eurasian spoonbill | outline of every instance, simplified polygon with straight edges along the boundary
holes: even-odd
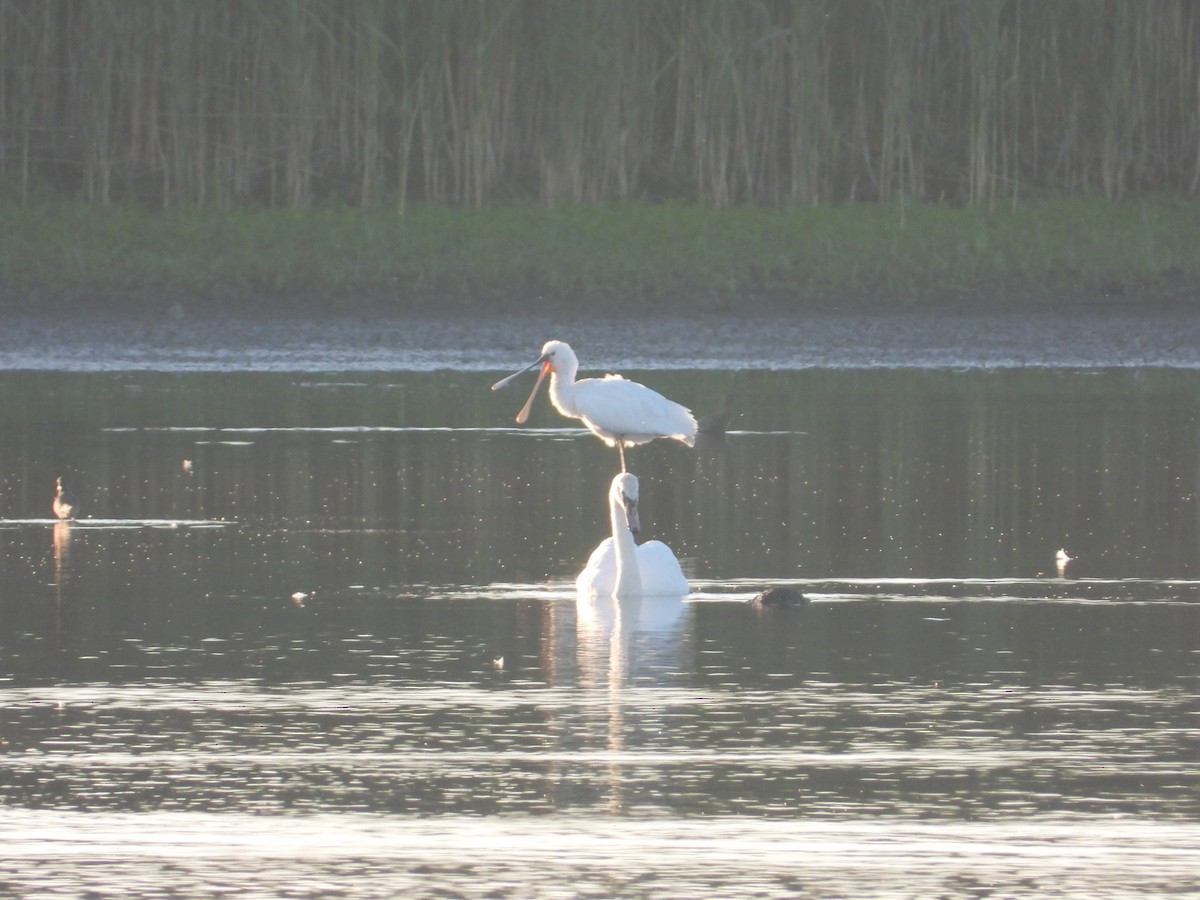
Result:
[[[626,470],[623,448],[643,444],[660,437],[674,438],[690,446],[694,446],[697,423],[690,410],[639,383],[627,380],[619,375],[607,375],[603,378],[588,378],[577,381],[578,360],[570,346],[564,342],[555,340],[545,343],[538,359],[526,367],[494,384],[491,389],[499,390],[529,369],[540,366],[540,372],[528,399],[516,417],[517,424],[522,424],[527,420],[532,403],[545,376],[550,373],[550,395],[553,406],[564,416],[579,419],[607,444],[619,450],[622,473]]]

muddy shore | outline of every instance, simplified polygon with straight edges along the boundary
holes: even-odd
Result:
[[[767,369],[909,367],[1200,367],[1200,309],[1183,304],[1138,309],[1092,304],[1055,309],[1032,308],[1019,311],[919,309],[875,313],[861,309],[782,312],[635,315],[626,310],[594,314],[548,310],[469,315],[332,313],[197,314],[177,307],[160,312],[0,314],[0,369],[85,371],[343,371],[430,370],[506,371],[532,360],[543,341],[557,337],[575,345],[584,375],[599,370],[665,368]]]

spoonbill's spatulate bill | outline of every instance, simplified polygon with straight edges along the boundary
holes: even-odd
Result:
[[[525,404],[515,418],[519,425],[525,422],[542,381],[550,374],[550,395],[553,406],[563,415],[580,420],[607,444],[619,448],[622,472],[626,471],[623,448],[643,444],[660,437],[674,438],[690,446],[694,445],[697,426],[695,418],[689,410],[639,383],[626,380],[618,375],[575,380],[578,368],[577,357],[569,345],[560,341],[550,341],[543,346],[541,356],[528,366],[492,385],[493,390],[501,389],[525,371],[540,366],[538,378]]]
[[[673,552],[665,543],[655,540],[636,546],[634,537],[640,526],[637,508],[640,486],[636,476],[623,472],[614,477],[608,494],[612,534],[597,546],[575,583],[579,594],[602,596],[666,596],[681,597],[689,593],[690,587]]]

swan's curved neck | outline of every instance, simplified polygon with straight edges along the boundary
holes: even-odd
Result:
[[[610,497],[610,513],[613,539],[616,553],[616,576],[614,595],[625,596],[641,593],[641,581],[637,561],[635,540],[626,520],[626,515],[618,492],[614,491]]]

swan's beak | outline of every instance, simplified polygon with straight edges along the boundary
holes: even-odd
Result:
[[[628,527],[631,533],[636,536],[640,531],[640,520],[636,503],[637,502],[623,496],[622,501]]]
[[[551,365],[549,360],[541,360],[541,368],[538,377],[524,405],[516,416],[516,420],[517,424],[524,424],[528,417],[535,397],[544,379],[551,369]]]

